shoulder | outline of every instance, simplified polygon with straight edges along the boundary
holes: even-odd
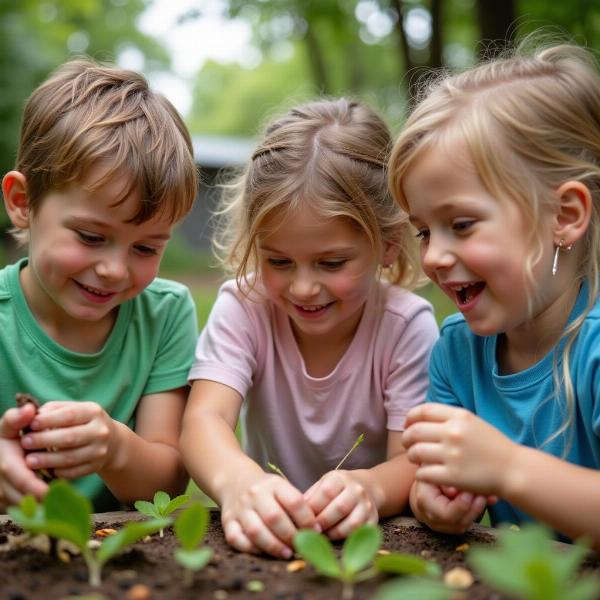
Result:
[[[181,283],[173,280],[159,278],[155,278],[141,294],[155,299],[167,297],[180,298],[187,298],[191,295],[188,287]]]
[[[193,313],[195,319],[195,305],[189,290],[184,284],[174,281],[160,278],[156,278],[137,296],[131,300],[133,311],[143,318],[151,320],[157,324],[159,320],[184,319],[191,318],[190,314]]]
[[[379,286],[381,296],[383,299],[383,309],[384,311],[404,320],[409,320],[419,313],[429,313],[433,318],[433,308],[430,302],[417,294],[397,286],[380,283]]]
[[[7,265],[0,269],[0,300],[8,300],[12,298],[15,287],[20,286],[19,279],[19,272],[23,265],[26,259],[22,259],[17,262],[9,265]]]

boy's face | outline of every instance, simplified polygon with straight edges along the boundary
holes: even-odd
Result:
[[[165,217],[156,217],[139,225],[126,222],[135,214],[139,201],[139,191],[134,191],[119,205],[113,205],[128,182],[125,177],[116,177],[91,192],[86,185],[97,180],[103,171],[92,171],[81,183],[71,184],[63,190],[49,192],[29,221],[29,263],[21,273],[22,286],[29,305],[39,321],[53,327],[85,325],[90,326],[92,322],[113,323],[116,313],[115,308],[123,302],[137,295],[155,278],[163,252],[171,232],[172,225]]]

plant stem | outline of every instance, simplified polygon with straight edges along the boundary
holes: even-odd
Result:
[[[287,480],[287,478],[281,469],[276,465],[270,462],[267,463],[270,469],[282,477]]]
[[[184,571],[184,587],[189,588],[193,586],[194,575],[194,571],[190,569],[185,568]]]
[[[364,438],[364,434],[362,433],[361,433],[356,440],[353,445],[350,449],[337,465],[334,470],[338,470],[347,459],[354,450],[363,442]]]
[[[90,586],[97,587],[101,586],[101,576],[102,564],[98,561],[96,559],[90,551],[83,552],[83,556],[87,565],[89,575],[88,582]]]
[[[352,582],[347,581],[343,581],[342,584],[342,600],[352,600],[354,596],[354,588]]]

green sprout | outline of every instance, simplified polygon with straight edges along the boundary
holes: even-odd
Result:
[[[214,553],[211,548],[198,546],[205,536],[208,526],[208,511],[200,502],[194,501],[179,514],[174,524],[174,533],[179,542],[181,547],[177,548],[174,553],[175,560],[184,568],[184,584],[187,588],[192,586],[194,573],[204,567],[209,561]]]
[[[340,469],[343,464],[357,447],[363,442],[365,437],[364,433],[361,433],[357,438],[352,446],[342,459],[340,461],[334,470]],[[275,464],[271,462],[268,462],[268,467],[274,472],[282,477],[287,480],[287,478],[281,469]]]
[[[581,544],[559,548],[548,529],[540,524],[526,523],[519,532],[501,526],[497,545],[493,547],[477,547],[472,549],[467,556],[468,561],[484,582],[497,589],[519,597],[525,600],[558,600],[566,598],[570,600],[592,600],[600,595],[600,579],[596,576],[577,577],[578,569],[589,549]]]
[[[322,575],[339,580],[342,584],[342,599],[350,600],[354,593],[354,584],[371,578],[381,573],[401,575],[416,575],[439,578],[442,572],[438,565],[409,554],[393,553],[377,556],[382,540],[381,528],[375,525],[364,524],[353,531],[343,544],[340,560],[336,557],[331,543],[326,536],[310,529],[302,529],[295,536],[293,542],[296,552]]]
[[[105,563],[129,545],[169,524],[170,519],[158,519],[135,523],[129,523],[116,534],[105,538],[97,549],[89,548],[89,543],[93,530],[91,502],[70,484],[62,480],[55,480],[50,483],[50,488],[41,505],[31,496],[25,496],[19,506],[8,507],[8,512],[14,522],[31,534],[45,534],[52,538],[65,540],[74,544],[80,551],[88,568],[90,585],[98,587],[101,583],[101,573]]]
[[[169,494],[160,490],[155,493],[152,503],[141,499],[137,501],[133,504],[137,511],[151,518],[162,518],[167,517],[176,510],[186,504],[189,500],[190,496],[186,494],[180,495],[172,499]],[[164,537],[164,532],[162,528],[159,533],[160,537]]]

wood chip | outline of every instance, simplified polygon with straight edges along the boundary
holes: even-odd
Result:
[[[386,549],[379,549],[377,552],[378,555],[389,555],[390,553],[390,551]]]
[[[429,550],[425,549],[420,552],[420,555],[422,558],[429,559],[432,557],[432,552]]]
[[[513,524],[509,526],[509,530],[516,531],[520,531],[520,527],[518,526],[519,525]]]
[[[126,596],[127,600],[147,600],[151,597],[151,593],[149,588],[145,585],[141,584],[136,584],[129,589]]]
[[[228,593],[226,590],[222,589],[217,589],[213,594],[213,596],[214,600],[226,600],[228,597]]]
[[[112,528],[103,528],[105,529],[100,529],[95,531],[95,535],[102,538],[117,534],[117,530],[116,530]]]
[[[464,543],[458,546],[457,546],[455,550],[459,552],[466,552],[470,547],[471,546],[467,543]]]
[[[294,560],[288,563],[286,567],[286,571],[289,572],[296,572],[302,570],[306,567],[306,562],[303,560],[301,560],[297,559],[299,560]]]
[[[468,589],[474,582],[474,578],[472,574],[469,570],[462,567],[456,567],[444,573],[444,583],[450,587],[456,589]]]

